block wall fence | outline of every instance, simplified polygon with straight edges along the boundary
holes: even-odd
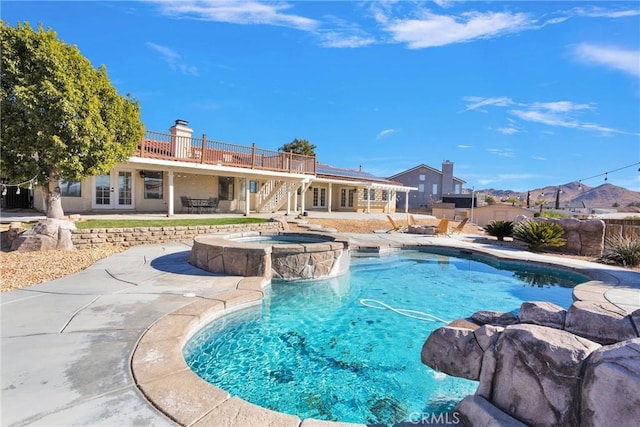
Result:
[[[79,249],[89,248],[106,244],[113,244],[127,247],[146,244],[156,244],[172,242],[191,242],[195,236],[213,233],[240,233],[248,231],[284,231],[284,225],[278,221],[264,223],[254,224],[243,224],[208,226],[187,226],[153,227],[117,228],[103,229],[105,228],[73,230],[71,238],[74,246]]]

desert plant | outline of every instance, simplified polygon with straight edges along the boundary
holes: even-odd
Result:
[[[558,224],[553,222],[545,221],[528,220],[519,223],[514,227],[513,234],[514,239],[522,241],[526,243],[531,251],[538,251],[544,247],[556,247],[563,246],[566,241],[562,236],[564,235],[564,229]]]
[[[640,239],[627,236],[623,236],[621,233],[605,238],[605,247],[602,255],[600,259],[602,262],[618,264],[627,267],[634,267],[640,264]]]
[[[490,235],[496,237],[498,241],[504,241],[504,237],[510,237],[513,233],[514,225],[512,221],[495,220],[488,224],[484,227],[485,231]]]

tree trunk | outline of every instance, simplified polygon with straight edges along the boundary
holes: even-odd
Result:
[[[61,201],[61,196],[59,184],[59,173],[55,170],[50,172],[48,182],[44,187],[46,198],[45,197],[46,204],[46,214],[47,218],[51,218],[60,219],[64,217],[64,214]]]

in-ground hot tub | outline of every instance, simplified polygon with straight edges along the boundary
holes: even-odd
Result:
[[[348,240],[328,234],[317,232],[246,232],[234,234],[197,236],[194,240],[189,262],[193,265],[213,273],[246,276],[257,276],[279,280],[322,279],[342,275],[348,271],[350,257]]]

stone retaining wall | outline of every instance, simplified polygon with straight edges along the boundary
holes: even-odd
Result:
[[[183,226],[161,227],[146,227],[101,229],[89,229],[73,230],[71,237],[74,246],[79,249],[93,247],[105,244],[115,244],[125,246],[130,246],[146,244],[155,244],[180,241],[191,242],[197,235],[216,233],[238,233],[250,231],[280,231],[284,228],[282,222],[274,221],[265,223],[251,224],[241,224],[206,226]]]

